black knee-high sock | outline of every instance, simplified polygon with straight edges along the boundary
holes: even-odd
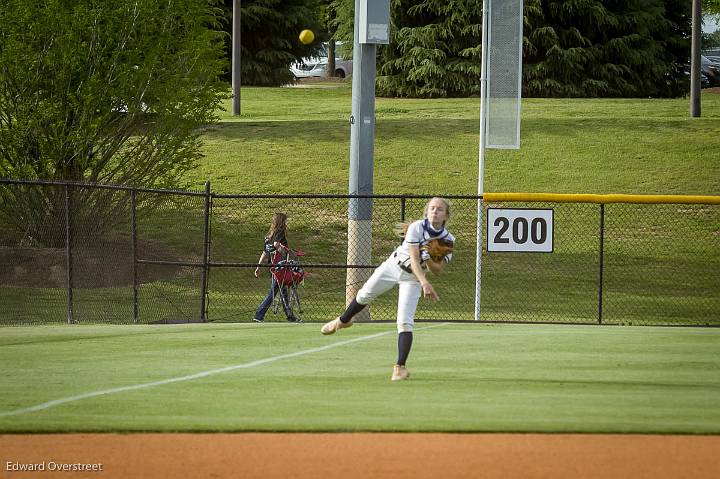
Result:
[[[397,364],[403,366],[404,366],[408,357],[412,345],[413,337],[413,332],[401,332],[398,336],[398,357]]]
[[[364,305],[357,302],[354,298],[340,317],[341,322],[346,323],[350,321],[354,316],[364,309],[368,305]]]

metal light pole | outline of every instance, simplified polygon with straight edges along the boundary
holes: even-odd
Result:
[[[241,30],[240,26],[241,14],[241,0],[234,0],[233,5],[232,47],[232,81],[233,99],[232,114],[236,116],[240,115],[240,99],[241,77]]]
[[[695,118],[701,116],[701,80],[700,76],[701,64],[700,53],[701,45],[701,0],[693,0],[692,5],[692,22],[691,45],[691,64],[690,69],[691,75],[690,80],[690,109],[691,117]]]
[[[350,146],[349,195],[373,195],[373,175],[375,108],[376,52],[377,44],[389,44],[390,11],[389,0],[355,0],[354,47],[353,53],[352,104]],[[371,260],[372,214],[372,198],[350,198],[348,206],[348,239],[347,264],[369,264]],[[348,269],[346,275],[346,303],[352,301],[363,283],[368,279],[370,272],[365,269]],[[358,316],[359,320],[369,320],[369,313],[367,309]]]

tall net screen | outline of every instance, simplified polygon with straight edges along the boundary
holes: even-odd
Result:
[[[520,145],[520,103],[521,99],[523,0],[487,0],[489,5],[488,61],[488,93],[486,131],[486,148],[518,149]]]

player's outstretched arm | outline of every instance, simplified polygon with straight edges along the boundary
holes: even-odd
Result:
[[[421,285],[423,292],[423,296],[434,301],[440,300],[431,283],[427,279],[421,265],[420,256],[420,251],[418,245],[409,245],[408,247],[410,255],[410,261],[411,269]]]

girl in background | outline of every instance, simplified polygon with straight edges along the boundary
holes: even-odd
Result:
[[[287,221],[287,216],[281,212],[277,212],[273,216],[268,234],[264,239],[264,244],[263,251],[258,261],[259,264],[267,263],[271,264],[275,264],[286,256],[289,251],[288,242],[286,237]],[[281,294],[283,307],[288,321],[295,323],[296,319],[288,305],[288,294],[286,288],[280,286],[271,274],[271,283],[269,292],[256,311],[254,315],[253,320],[257,322],[264,322],[265,315],[277,293]],[[256,278],[260,278],[261,270],[259,265],[255,270],[254,274]]]

